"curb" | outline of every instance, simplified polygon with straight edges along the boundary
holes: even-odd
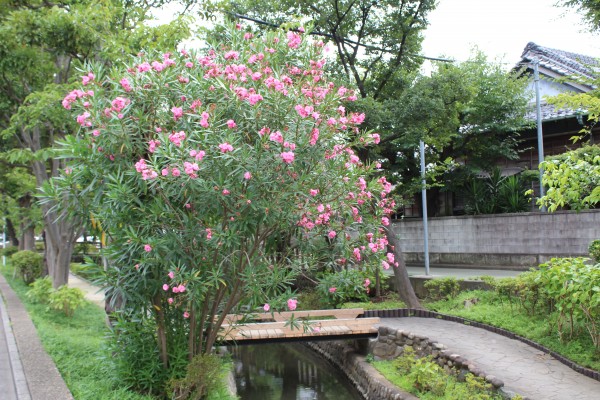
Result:
[[[435,318],[480,328],[500,335],[508,338],[517,340],[553,357],[558,361],[575,371],[583,375],[600,382],[600,371],[596,371],[582,366],[547,348],[538,343],[507,330],[483,323],[456,316],[448,315],[426,310],[410,309],[404,309],[380,310],[368,310],[364,312],[363,317],[398,318],[410,317],[431,318]]]
[[[20,359],[25,380],[22,384],[28,385],[30,397],[24,396],[18,399],[44,400],[53,399],[72,400],[73,397],[53,361],[43,348],[35,327],[26,309],[16,294],[9,285],[3,275],[0,274],[0,289],[6,308],[6,314],[11,324],[4,324],[7,332],[11,330],[16,346],[11,357],[17,390],[19,390],[18,373],[13,362],[13,356]]]

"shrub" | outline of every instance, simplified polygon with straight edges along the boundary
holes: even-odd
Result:
[[[36,279],[31,285],[31,287],[28,291],[26,296],[36,303],[48,303],[51,295],[54,290],[52,286],[52,282],[49,276],[45,276],[47,277]]]
[[[7,257],[11,257],[14,254],[19,251],[18,248],[18,246],[14,246],[10,245],[5,248],[1,249],[0,250],[0,255]]]
[[[371,279],[367,276],[366,272],[353,268],[338,272],[330,273],[323,275],[317,287],[318,292],[321,294],[322,298],[336,308],[343,303],[353,301],[367,301]]]
[[[35,252],[27,250],[22,251],[18,251],[11,256],[11,263],[25,283],[29,285],[42,275],[42,268],[43,256]]]
[[[590,256],[596,263],[600,263],[600,239],[599,239],[592,241],[589,246],[589,252]]]
[[[50,293],[48,300],[49,308],[62,312],[68,317],[72,316],[76,309],[83,305],[85,301],[83,292],[77,288],[70,288],[65,285],[63,285],[56,290]]]
[[[187,372],[185,378],[170,380],[168,392],[172,394],[172,399],[177,400],[181,399],[190,400],[201,400],[210,392],[218,387],[221,373],[221,361],[218,356],[210,354],[210,355],[201,354],[195,356],[187,367]]]
[[[448,300],[456,297],[460,291],[460,281],[453,277],[447,277],[445,278],[437,278],[429,280],[425,282],[424,286],[427,290],[427,297],[433,300],[440,300],[444,299]]]

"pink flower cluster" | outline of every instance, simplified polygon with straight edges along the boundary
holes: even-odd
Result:
[[[68,94],[65,97],[62,101],[62,106],[66,109],[70,110],[72,106],[72,102],[73,104],[77,99],[82,98],[89,96],[94,96],[94,92],[90,90],[91,91],[84,91],[77,89],[72,91]]]
[[[142,179],[144,180],[155,179],[159,174],[147,165],[145,160],[144,159],[140,159],[135,165],[136,171],[142,174]]]
[[[95,75],[91,72],[90,72],[86,75],[82,76],[82,85],[86,86],[87,85],[95,79]]]
[[[186,137],[186,135],[184,131],[181,131],[177,132],[173,132],[173,133],[169,135],[169,141],[172,142],[175,146],[180,147],[183,141]]]

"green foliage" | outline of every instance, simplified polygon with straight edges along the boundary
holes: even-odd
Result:
[[[106,277],[106,274],[101,265],[99,265],[93,261],[90,257],[84,257],[84,263],[71,263],[70,268],[71,272],[77,275],[82,278],[92,282],[100,281]]]
[[[2,249],[0,249],[0,255],[7,257],[11,257],[14,254],[19,251],[18,246],[14,246],[8,245],[6,248]]]
[[[412,346],[404,346],[402,354],[393,360],[393,366],[398,370],[399,374],[404,375],[408,375],[416,361],[416,352]]]
[[[41,254],[27,250],[22,251],[18,251],[11,256],[11,262],[15,269],[26,284],[30,284],[42,275],[42,267],[43,257]]]
[[[84,294],[79,288],[70,288],[65,285],[51,292],[48,298],[48,302],[49,308],[62,312],[66,317],[72,317],[75,311],[85,303]]]
[[[588,250],[590,255],[590,256],[596,263],[600,263],[600,240],[595,240],[590,243]]]
[[[168,391],[171,395],[171,399],[199,400],[204,399],[208,393],[215,391],[219,384],[222,373],[221,368],[222,362],[218,356],[211,354],[201,354],[195,356],[187,367],[186,377],[170,381]]]
[[[577,325],[584,327],[591,339],[596,349],[600,351],[600,264],[592,265],[586,264],[586,259],[580,258],[555,258],[549,262],[540,265],[540,271],[537,279],[547,296],[553,301],[553,305],[557,313],[556,324],[558,333],[561,338],[565,337],[568,329],[569,339],[574,336]]]
[[[438,278],[427,280],[424,284],[424,286],[427,290],[427,297],[433,300],[450,299],[455,298],[458,294],[460,290],[460,280],[453,277],[447,277],[443,278]]]
[[[500,168],[495,167],[489,173],[488,178],[483,178],[473,175],[468,177],[464,186],[461,190],[465,195],[466,200],[465,211],[468,214],[482,214],[511,213],[529,211],[531,198],[526,194],[526,192],[531,182],[526,175],[520,175],[502,176]]]
[[[461,400],[465,399],[474,400],[499,400],[503,398],[500,394],[493,391],[492,385],[488,383],[482,378],[467,373],[464,382],[459,382],[454,374],[449,374],[434,361],[431,356],[417,358],[414,349],[410,346],[405,346],[402,354],[396,359],[389,361],[376,361],[372,363],[386,378],[394,384],[424,400]]]
[[[267,304],[274,310],[295,307],[292,284],[307,260],[318,259],[323,265],[372,271],[385,261],[385,234],[380,228],[394,205],[389,182],[378,176],[377,166],[361,162],[355,151],[376,142],[377,135],[358,129],[364,115],[346,112],[343,106],[353,93],[329,83],[321,62],[323,47],[311,39],[288,31],[267,32],[252,41],[233,26],[219,28],[221,36],[210,37],[207,51],[170,53],[146,52],[109,71],[99,64],[86,66],[82,73],[91,80],[82,91],[73,90],[63,101],[76,112],[81,128],[77,137],[67,137],[57,153],[71,160],[67,171],[44,187],[44,205],[50,206],[66,196],[74,199],[68,211],[82,219],[91,216],[110,240],[103,252],[109,262],[104,283],[108,296],[123,307],[121,317],[141,325],[139,332],[127,324],[116,330],[115,354],[126,364],[120,371],[146,370],[126,347],[128,334],[147,337],[132,348],[153,343],[159,358],[149,362],[140,390],[157,393],[164,389],[164,378],[181,379],[189,356],[212,352],[220,337],[220,315],[255,310]],[[157,364],[167,375],[154,374]],[[155,350],[146,355],[157,358]]]
[[[547,158],[540,166],[544,168],[542,179],[543,184],[547,187],[546,194],[538,200],[538,205],[547,207],[550,212],[565,207],[576,211],[595,207],[600,201],[600,145],[589,145],[563,154]]]
[[[52,286],[52,280],[48,277],[43,277],[35,280],[30,286],[31,287],[27,292],[27,297],[36,303],[45,304],[49,302],[50,296],[54,290]]]
[[[317,289],[322,298],[334,307],[338,307],[343,303],[354,301],[365,302],[368,300],[368,293],[369,285],[365,284],[372,281],[373,277],[369,275],[364,271],[352,268],[337,272],[324,274],[320,280]]]
[[[169,376],[169,371],[163,368],[160,362],[158,346],[155,336],[155,328],[151,321],[147,319],[139,320],[123,317],[122,313],[116,313],[112,334],[107,337],[107,350],[114,356],[111,362],[116,376],[118,376],[123,386],[144,394],[159,394],[164,392],[164,385]]]

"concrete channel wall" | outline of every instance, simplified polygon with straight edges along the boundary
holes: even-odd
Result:
[[[430,264],[471,266],[480,268],[491,267],[505,267],[515,269],[527,269],[555,257],[588,256],[588,247],[591,241],[600,238],[600,209],[577,212],[567,211],[560,211],[552,213],[531,213],[461,216],[428,218]],[[407,263],[423,263],[423,220],[413,218],[395,221],[392,226],[394,230],[400,237]]]

